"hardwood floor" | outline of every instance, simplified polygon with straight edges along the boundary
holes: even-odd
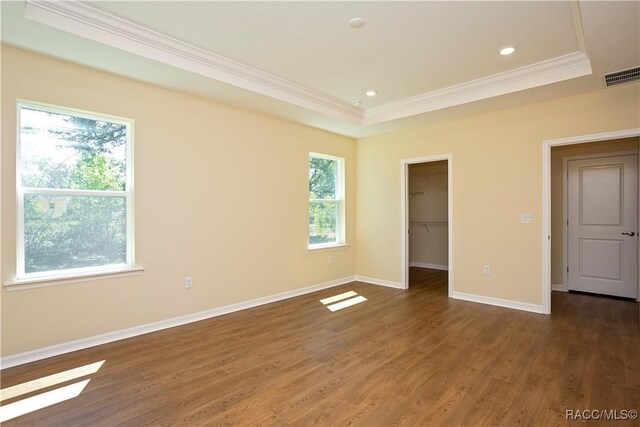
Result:
[[[153,333],[5,370],[1,380],[4,388],[105,359],[97,373],[4,401],[3,405],[85,379],[92,379],[78,397],[8,421],[5,425],[107,426],[180,425],[456,425],[560,425],[576,423],[565,420],[565,410],[595,409],[640,410],[640,337],[637,302],[553,292],[551,317],[447,298],[446,272],[411,268],[411,288],[407,291],[355,283],[167,330]],[[366,297],[366,302],[332,313],[317,300],[350,290]],[[601,425],[639,425],[637,421],[599,421]]]

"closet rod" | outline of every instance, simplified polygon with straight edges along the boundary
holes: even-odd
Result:
[[[425,230],[430,233],[429,225],[448,225],[448,221],[411,221],[411,225],[420,225],[424,226]]]

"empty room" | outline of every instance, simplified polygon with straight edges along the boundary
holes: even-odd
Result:
[[[639,214],[640,84],[640,1],[81,1],[18,0],[1,2],[0,87],[0,423],[7,426],[286,425],[355,426],[637,425],[640,406]]]

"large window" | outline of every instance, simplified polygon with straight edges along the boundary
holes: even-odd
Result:
[[[132,123],[128,121],[35,104],[20,102],[18,106],[18,162],[17,185],[18,199],[17,274],[19,279],[68,275],[116,270],[133,265],[132,164]]]
[[[310,153],[309,160],[309,248],[316,248],[344,244],[344,159],[315,153]]]

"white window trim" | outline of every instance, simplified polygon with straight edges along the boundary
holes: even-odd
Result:
[[[337,243],[331,243],[329,244],[318,244],[307,248],[307,252],[325,251],[328,250],[343,248],[347,248],[351,246],[351,245],[344,243],[343,244]]]
[[[132,272],[142,272],[143,268],[135,265],[135,244],[134,183],[133,174],[134,156],[133,141],[134,123],[132,119],[97,113],[26,100],[18,99],[16,105],[16,204],[17,208],[16,229],[16,279],[3,283],[7,287],[13,287],[42,282],[64,282],[84,280],[89,280],[94,277]],[[68,189],[42,189],[30,188],[26,190],[22,187],[21,176],[21,107],[59,114],[66,114],[93,120],[107,121],[124,125],[127,129],[126,156],[126,183],[125,191],[80,190]],[[127,255],[125,264],[116,264],[32,273],[25,273],[24,212],[24,194],[88,195],[125,197],[127,213]]]
[[[336,174],[336,198],[332,199],[308,199],[308,203],[317,202],[333,202],[337,203],[338,209],[337,208],[336,228],[337,238],[336,242],[312,244],[308,243],[309,236],[307,231],[307,247],[308,251],[336,248],[350,246],[346,242],[345,189],[346,185],[345,166],[345,159],[340,157],[333,156],[314,152],[310,152],[308,158],[319,158],[337,161]]]
[[[139,266],[130,267],[125,265],[121,265],[113,268],[97,271],[93,270],[89,272],[77,272],[72,274],[56,275],[52,275],[44,277],[23,279],[18,279],[4,282],[5,289],[9,291],[23,290],[68,284],[89,281],[103,280],[142,274],[145,267]]]

